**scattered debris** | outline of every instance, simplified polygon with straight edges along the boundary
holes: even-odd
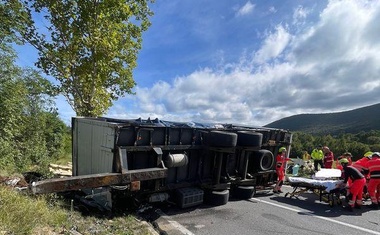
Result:
[[[67,165],[49,164],[49,171],[53,173],[55,175],[61,177],[61,178],[66,177],[72,176],[72,165],[73,164],[69,163]]]
[[[17,185],[17,184],[20,180],[20,178],[16,177],[17,178],[12,178],[5,181],[5,184],[9,186],[12,186],[13,187]]]
[[[8,177],[6,177],[0,176],[0,184],[2,184],[6,186],[16,188],[18,189],[28,187],[28,184],[23,177],[14,176]]]

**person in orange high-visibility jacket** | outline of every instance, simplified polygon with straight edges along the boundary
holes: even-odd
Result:
[[[344,173],[344,184],[346,185],[349,179],[350,179],[352,183],[349,187],[350,192],[352,196],[349,200],[348,205],[346,208],[352,212],[354,207],[360,208],[362,204],[362,194],[364,186],[366,182],[366,180],[364,176],[359,170],[352,166],[348,165],[349,161],[345,158],[340,159],[340,163],[343,167]]]
[[[273,190],[274,193],[282,193],[282,192],[281,188],[285,177],[285,166],[287,161],[291,160],[289,157],[288,159],[286,154],[287,152],[285,147],[281,147],[279,150],[278,154],[276,157],[276,171],[278,178],[277,182]]]
[[[369,195],[371,199],[372,204],[371,205],[374,209],[378,209],[379,208],[380,196],[380,153],[375,151],[372,155],[372,159],[367,162],[367,164],[369,171],[370,178],[368,182],[368,189]]]
[[[369,179],[369,177],[368,162],[372,157],[373,152],[369,152],[371,151],[367,152],[366,152],[362,158],[353,163],[353,166],[363,173],[366,177],[367,178]]]
[[[369,178],[370,178],[368,166],[368,162],[372,157],[373,152],[369,151],[367,152],[366,152],[362,158],[355,162],[353,162],[353,166],[356,168],[365,176],[366,180],[366,184],[363,191],[363,197],[367,199],[369,198],[368,187]]]

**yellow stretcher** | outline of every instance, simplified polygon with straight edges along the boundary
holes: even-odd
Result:
[[[293,191],[290,193],[285,193],[285,197],[289,196],[289,198],[294,198],[292,197],[298,198],[302,194],[310,191],[319,195],[319,200],[327,202],[332,208],[336,204],[341,205],[342,201],[340,197],[344,189],[340,187],[342,180],[320,179],[312,179],[300,177],[288,177],[289,184],[293,187]]]

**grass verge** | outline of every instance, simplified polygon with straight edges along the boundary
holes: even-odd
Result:
[[[84,216],[78,211],[66,209],[63,201],[56,197],[51,195],[35,196],[25,194],[4,186],[0,186],[0,208],[2,213],[0,213],[0,234],[18,234],[22,235],[37,234],[45,234],[49,235],[58,234],[91,234],[104,235],[102,234],[145,235],[152,234],[146,224],[140,222],[132,215],[128,215],[116,217],[102,216]]]

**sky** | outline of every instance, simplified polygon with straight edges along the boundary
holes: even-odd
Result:
[[[143,44],[137,61],[138,65],[134,72],[134,78],[137,84],[133,90],[136,94],[119,98],[104,116],[129,119],[140,118],[156,118],[167,121],[229,123],[262,126],[285,117],[300,114],[340,112],[379,103],[380,97],[380,1],[370,1],[354,0],[350,1],[268,0],[263,1],[253,0],[158,0],[150,6],[155,15],[151,19],[152,25],[143,35]],[[60,117],[68,124],[75,113],[61,96],[56,101]],[[33,64],[37,57],[30,53],[22,53],[25,49],[19,49],[19,64]]]

